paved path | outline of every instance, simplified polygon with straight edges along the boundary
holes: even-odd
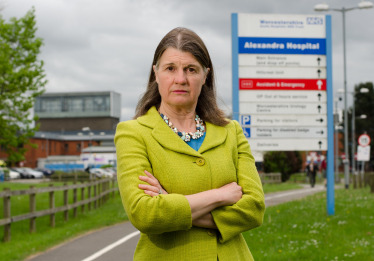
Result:
[[[139,231],[135,229],[129,221],[124,223],[99,230],[79,237],[59,246],[53,248],[35,257],[27,259],[27,261],[94,261],[115,261],[119,260],[126,261],[131,261],[135,250],[136,245],[139,239]],[[310,188],[310,186],[306,186],[302,189],[265,194],[265,202],[266,206],[271,206],[294,200],[300,199],[306,196],[319,192],[324,191],[324,187],[320,185],[316,185],[314,188]]]

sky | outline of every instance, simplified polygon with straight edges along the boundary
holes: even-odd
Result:
[[[176,27],[186,27],[196,32],[204,41],[211,55],[216,75],[218,95],[221,97],[220,106],[228,115],[232,107],[231,94],[231,13],[303,14],[323,14],[314,11],[312,7],[324,1],[304,0],[263,0],[259,1],[239,0],[108,0],[104,1],[92,0],[9,0],[0,2],[7,5],[0,13],[6,21],[11,17],[22,18],[33,6],[36,10],[37,36],[45,39],[41,52],[40,59],[44,61],[48,81],[46,92],[69,92],[112,91],[120,93],[122,101],[121,122],[133,118],[138,99],[145,90],[155,49],[163,36]],[[355,85],[361,82],[374,82],[374,8],[364,10],[354,10],[346,13],[347,87],[351,92]],[[333,78],[334,92],[343,88],[343,34],[342,13],[329,11],[324,14],[332,14],[333,48]],[[326,2],[331,8],[356,7],[360,1],[352,0],[332,0]],[[343,108],[343,101],[338,105]],[[350,105],[353,99],[348,99]]]

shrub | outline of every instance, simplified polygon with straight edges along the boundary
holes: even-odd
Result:
[[[291,174],[299,172],[301,168],[302,162],[301,156],[300,152],[296,151],[273,151],[267,152],[264,156],[264,173],[282,173],[282,182],[286,181],[290,178]]]

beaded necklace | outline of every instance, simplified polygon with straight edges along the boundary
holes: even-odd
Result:
[[[180,137],[183,141],[188,142],[192,139],[198,139],[202,137],[205,129],[203,125],[203,122],[198,115],[195,116],[196,128],[196,132],[181,132],[175,127],[174,127],[167,116],[160,113],[160,115],[167,125]]]

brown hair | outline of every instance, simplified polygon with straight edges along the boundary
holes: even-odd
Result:
[[[202,88],[196,107],[196,112],[203,120],[219,126],[226,126],[229,122],[224,117],[224,113],[218,107],[216,99],[216,91],[213,65],[206,47],[201,38],[194,32],[188,29],[178,27],[169,32],[161,41],[156,49],[150,73],[146,91],[142,96],[137,105],[134,119],[146,114],[149,109],[154,105],[158,109],[161,103],[161,98],[153,69],[153,65],[157,66],[162,55],[167,48],[174,48],[181,51],[190,53],[194,56],[204,69],[210,68],[205,83]]]

